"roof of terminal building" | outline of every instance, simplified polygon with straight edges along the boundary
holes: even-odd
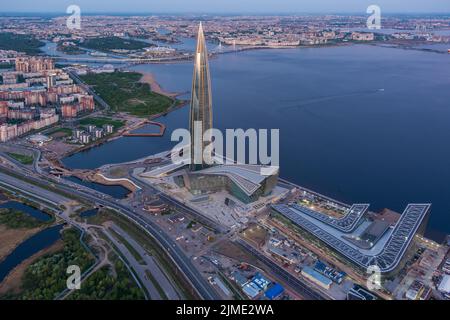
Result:
[[[365,214],[369,208],[369,204],[354,204],[351,208],[347,210],[346,214],[341,218],[337,219],[299,204],[294,204],[293,207],[298,210],[308,215],[341,231],[347,233],[354,231]]]
[[[186,164],[182,163],[172,163],[160,166],[159,166],[148,171],[141,173],[140,176],[146,178],[157,178],[165,175],[182,168],[186,166]]]
[[[192,171],[191,174],[221,175],[225,175],[238,185],[248,195],[252,195],[255,191],[259,189],[264,181],[269,176],[261,174],[261,170],[265,166],[253,165],[223,164],[225,165],[218,165],[207,168],[202,170],[196,171]]]
[[[369,250],[362,249],[347,241],[342,237],[343,233],[339,230],[332,226],[312,217],[306,213],[293,207],[289,207],[285,205],[274,205],[273,208],[296,224],[309,232],[361,267],[366,268],[371,265],[376,265],[381,268],[381,272],[390,272],[396,268],[422,222],[429,211],[431,206],[430,204],[409,204],[404,211],[399,220],[391,232],[387,233],[383,236],[383,240],[378,241],[376,245]]]

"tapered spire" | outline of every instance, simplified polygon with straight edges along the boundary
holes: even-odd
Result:
[[[208,129],[212,129],[212,103],[210,78],[207,49],[201,21],[198,28],[197,43],[195,54],[194,67],[191,96],[190,117],[191,147],[191,170],[198,170],[207,167],[203,160],[203,151],[210,143],[210,141],[204,141],[203,135]]]

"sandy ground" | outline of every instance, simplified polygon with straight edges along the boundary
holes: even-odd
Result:
[[[12,293],[16,293],[20,292],[21,283],[22,277],[24,273],[28,266],[29,266],[35,261],[39,258],[47,254],[53,253],[58,251],[63,248],[63,240],[59,240],[51,246],[47,248],[40,251],[34,255],[24,261],[19,265],[15,268],[13,270],[4,280],[0,285],[0,295],[4,294],[8,292]]]
[[[175,98],[179,93],[168,92],[163,89],[155,79],[152,73],[143,73],[143,75],[141,79],[140,78],[140,82],[144,83],[148,83],[150,86],[152,91],[172,98]]]
[[[9,229],[2,225],[0,225],[0,261],[8,255],[17,246],[21,243],[26,239],[30,237],[34,234],[38,232],[41,228],[27,229]]]
[[[137,189],[135,185],[134,185],[130,182],[124,179],[122,180],[113,181],[109,181],[105,179],[100,175],[98,174],[94,174],[96,175],[90,175],[88,178],[90,181],[105,185],[119,185],[131,191],[131,192],[135,192]],[[116,178],[119,179],[121,178]]]

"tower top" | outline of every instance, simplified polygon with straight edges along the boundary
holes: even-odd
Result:
[[[197,39],[197,44],[196,53],[206,53],[206,49],[205,40],[203,29],[202,22],[199,23]]]
[[[206,132],[210,134],[209,129],[212,129],[212,109],[211,86],[209,70],[207,47],[203,31],[202,23],[200,21],[198,29],[197,43],[196,50],[194,54],[194,69],[191,94],[190,121],[191,143],[191,170],[199,170],[206,167],[207,165],[203,157],[203,151],[210,143],[211,139],[205,137]]]

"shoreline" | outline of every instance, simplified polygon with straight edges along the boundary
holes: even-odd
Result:
[[[164,135],[165,130],[165,125],[161,124],[155,120],[181,108],[185,106],[189,103],[189,100],[178,100],[177,97],[186,93],[169,92],[163,89],[157,81],[152,73],[144,72],[137,70],[131,70],[143,74],[139,82],[148,84],[153,92],[163,95],[169,98],[173,101],[172,105],[168,107],[166,111],[148,116],[147,118],[142,120],[138,125],[131,128],[122,128],[116,132],[108,136],[90,144],[68,152],[68,153],[62,155],[61,159],[58,160],[58,165],[63,168],[70,170],[74,168],[68,168],[63,164],[62,160],[68,157],[70,157],[78,153],[88,151],[93,148],[126,136],[126,134],[143,126],[148,122],[154,124],[164,126],[164,131],[162,135],[155,135],[155,137],[160,137]],[[132,133],[129,137],[133,137]]]
[[[23,261],[8,273],[8,274],[0,284],[0,295],[6,294],[10,292],[17,294],[20,292],[20,287],[22,282],[22,278],[27,268],[40,258],[48,254],[52,254],[57,252],[63,249],[63,241],[58,239],[55,243],[37,252]]]
[[[0,252],[0,264],[22,243],[27,240],[41,231],[45,229],[45,227],[38,227],[29,229],[25,228],[15,229],[10,229],[4,226],[5,225],[0,225],[0,231],[2,234],[0,238],[2,241],[2,249]],[[13,240],[8,243],[2,238],[11,239]]]
[[[81,152],[85,152],[91,149],[121,138],[126,137],[126,133],[130,131],[129,129],[124,128],[110,135],[104,139],[100,139],[87,145],[86,145],[74,150],[72,150],[62,155],[60,159],[57,161],[60,167],[70,170],[72,170],[75,168],[68,168],[63,164],[62,160],[69,157]],[[188,104],[189,101],[185,100],[178,100],[181,104],[170,106],[165,112],[152,115],[148,117],[148,119],[142,121],[136,127],[131,128],[131,131],[138,129],[146,124],[145,122],[151,122],[154,126],[157,122],[153,120],[155,120],[181,108]],[[159,123],[156,125],[160,125],[164,126],[164,132],[165,130],[165,125]],[[161,137],[164,135],[158,135],[152,137]],[[133,135],[128,136],[133,138]]]
[[[174,99],[178,96],[183,94],[184,93],[171,92],[167,91],[161,87],[161,86],[156,80],[152,72],[147,72],[135,71],[142,74],[142,78],[138,81],[141,83],[146,83],[150,85],[151,91],[170,98]]]

